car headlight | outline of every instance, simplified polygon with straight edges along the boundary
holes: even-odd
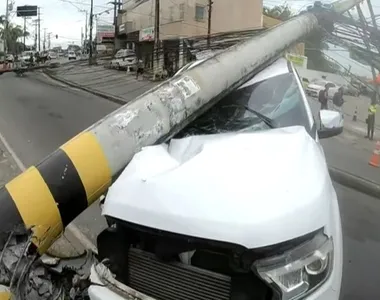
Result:
[[[279,300],[286,300],[302,299],[307,295],[311,293],[325,282],[331,273],[333,264],[333,243],[332,239],[327,237],[320,231],[313,239],[301,245],[278,256],[260,260],[255,262],[254,267],[259,276],[268,284],[272,287]]]

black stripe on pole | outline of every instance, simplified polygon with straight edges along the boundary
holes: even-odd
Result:
[[[66,226],[84,210],[87,208],[88,204],[85,188],[75,167],[70,159],[64,151],[59,149],[37,166],[37,168],[47,185],[58,207],[61,217],[63,225]]]
[[[0,190],[0,228],[1,232],[7,232],[12,230],[17,226],[21,224],[24,224],[21,216],[15,204],[15,203],[7,189],[3,186]]]

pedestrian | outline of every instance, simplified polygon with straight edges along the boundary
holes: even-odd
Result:
[[[139,74],[143,75],[143,71],[142,60],[137,58],[136,65],[136,80],[138,80]]]
[[[15,69],[19,69],[21,66],[20,65],[20,61],[18,56],[17,53],[14,57],[15,67]]]
[[[32,66],[33,66],[34,62],[34,59],[33,52],[30,52],[29,65]]]
[[[334,94],[333,99],[333,106],[334,110],[338,111],[342,113],[342,106],[344,102],[343,95],[343,87],[340,87],[336,93]]]
[[[368,116],[366,120],[367,126],[367,135],[364,137],[366,138],[370,138],[368,139],[373,140],[375,125],[375,117],[377,109],[377,94],[378,93],[374,92],[371,98],[371,103],[368,109]]]
[[[325,88],[319,92],[319,96],[318,97],[321,104],[321,106],[320,110],[327,110],[328,108],[328,91],[329,87],[326,85],[325,84]]]

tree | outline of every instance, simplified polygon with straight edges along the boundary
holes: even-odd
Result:
[[[336,73],[340,71],[339,66],[326,59],[323,50],[328,50],[328,44],[324,40],[324,32],[320,30],[316,30],[308,36],[304,41],[305,45],[305,54],[308,58],[308,68],[311,69],[327,72]],[[263,14],[270,17],[283,21],[290,19],[294,15],[292,11],[290,6],[286,5],[278,5],[271,8],[265,7],[263,9]]]
[[[12,53],[17,53],[24,50],[24,49],[20,47],[20,43],[18,41],[20,38],[27,37],[31,34],[30,33],[26,31],[24,32],[23,28],[20,26],[9,22],[8,25],[8,29],[6,33],[5,30],[5,20],[4,16],[0,16],[0,38],[7,41],[8,51]]]

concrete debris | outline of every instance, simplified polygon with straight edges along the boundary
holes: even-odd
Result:
[[[40,257],[42,258],[40,258],[43,264],[49,266],[57,266],[60,261],[60,258],[52,257],[46,254],[45,254]]]
[[[16,299],[22,300],[27,299],[55,300],[58,299],[87,299],[87,289],[90,284],[89,279],[92,264],[96,262],[95,254],[89,252],[72,259],[61,259],[45,255],[39,257],[31,243],[31,232],[28,232],[23,229],[10,232],[5,236],[0,236],[0,284],[9,287]]]

